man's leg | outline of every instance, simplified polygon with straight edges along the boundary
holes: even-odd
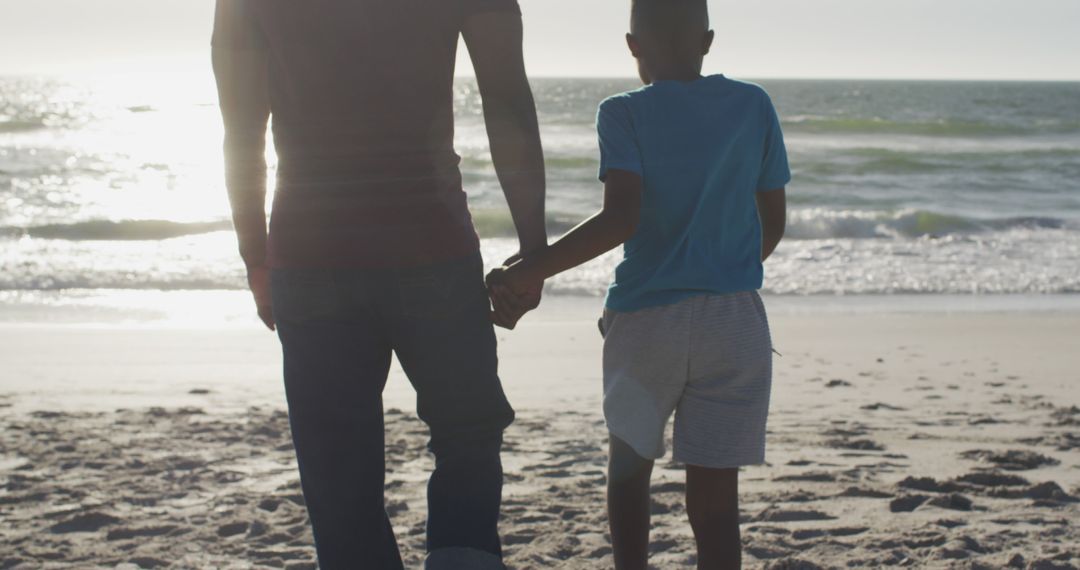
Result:
[[[651,510],[650,481],[654,462],[641,457],[627,444],[611,433],[610,440],[608,479],[608,513],[615,566],[617,570],[647,570]]]
[[[686,471],[687,481],[686,495],[687,511],[698,549],[698,569],[703,570],[738,570],[741,566],[741,542],[739,524],[738,489],[738,468],[716,469],[687,465]]]
[[[498,525],[503,477],[500,455],[503,430],[513,421],[513,412],[506,399],[497,374],[496,340],[491,321],[481,261],[477,258],[402,273],[399,280],[400,311],[396,319],[394,345],[399,361],[417,392],[419,417],[431,428],[430,448],[437,462],[428,486],[428,532],[429,568],[445,565],[478,569],[502,567]]]
[[[341,287],[348,287],[326,272],[303,272],[275,272],[273,288],[275,317],[283,347],[286,388],[292,434],[300,470],[303,490],[313,527],[320,567],[324,570],[349,570],[361,568],[396,570],[403,567],[384,503],[384,438],[381,394],[389,369],[392,349],[382,335],[379,319],[351,310]]]

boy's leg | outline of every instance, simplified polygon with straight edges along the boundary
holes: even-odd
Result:
[[[608,513],[615,566],[617,570],[647,570],[651,507],[650,492],[650,480],[654,462],[638,455],[630,445],[611,434],[608,481]]]
[[[764,307],[757,293],[751,292],[701,296],[696,300],[692,329],[695,341],[690,360],[690,379],[676,412],[674,434],[674,458],[687,465],[687,510],[699,549],[699,569],[739,568],[741,553],[738,522],[738,466],[761,464],[764,460],[766,429],[771,383],[771,341]]]
[[[345,277],[325,271],[297,271],[274,271],[272,283],[275,319],[283,348],[285,381],[292,435],[296,451],[307,508],[312,523],[320,567],[326,570],[350,570],[363,560],[367,568],[392,570],[403,568],[394,534],[384,507],[384,431],[381,393],[389,370],[391,351],[378,319],[351,309],[347,292],[352,286]]]
[[[646,570],[647,566],[651,506],[650,481],[654,459],[663,456],[665,426],[678,403],[687,381],[687,347],[690,343],[690,303],[683,301],[675,304],[628,312],[606,311],[600,329],[605,338],[603,351],[604,413],[610,436],[610,452],[608,486],[608,509],[615,564],[617,570]]]
[[[738,570],[741,566],[741,541],[739,525],[738,492],[738,468],[716,469],[687,465],[686,508],[697,545],[699,570]]]
[[[394,318],[394,348],[406,374],[417,391],[419,416],[431,429],[430,448],[437,462],[428,487],[428,568],[502,569],[501,550],[498,527],[503,477],[500,455],[503,430],[513,421],[513,411],[505,397],[497,372],[496,340],[479,256],[462,261],[401,272],[397,285],[401,304]]]

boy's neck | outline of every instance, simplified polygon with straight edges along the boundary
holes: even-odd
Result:
[[[691,82],[701,78],[702,67],[701,62],[697,62],[684,65],[671,65],[659,66],[655,69],[649,69],[649,75],[650,83],[661,81]]]

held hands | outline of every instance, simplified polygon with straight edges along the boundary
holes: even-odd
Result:
[[[495,268],[488,274],[486,281],[493,308],[491,316],[493,323],[497,326],[512,330],[524,314],[538,307],[542,296],[543,281],[531,281],[521,272],[520,255],[516,255],[506,261],[503,267]]]

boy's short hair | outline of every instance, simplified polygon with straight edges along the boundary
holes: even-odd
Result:
[[[674,39],[684,34],[707,30],[709,26],[709,18],[707,0],[632,0],[631,9],[631,30],[635,33],[647,31],[663,39]]]

